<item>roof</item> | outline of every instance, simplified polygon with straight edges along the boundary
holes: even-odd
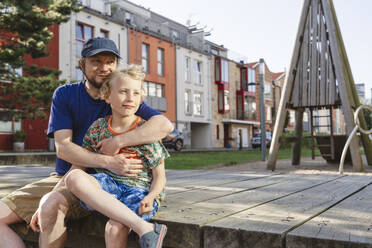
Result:
[[[272,73],[272,79],[275,80],[279,78],[285,74],[285,72],[279,72],[277,73]]]
[[[251,67],[251,68],[255,67],[255,65],[259,63],[258,60],[257,62],[253,62],[245,64],[247,67]]]

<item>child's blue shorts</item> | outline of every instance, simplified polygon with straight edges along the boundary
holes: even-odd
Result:
[[[154,216],[158,209],[158,203],[154,200],[152,212],[143,215],[139,215],[138,210],[140,206],[140,203],[143,199],[150,191],[143,189],[129,186],[123,183],[116,181],[108,175],[104,173],[97,173],[95,174],[91,174],[99,183],[102,189],[107,192],[113,195],[117,199],[124,204],[138,215],[144,220],[148,221]],[[81,201],[82,207],[90,211],[94,211],[94,210]]]

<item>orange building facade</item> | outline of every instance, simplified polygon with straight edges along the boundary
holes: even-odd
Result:
[[[176,88],[175,71],[176,67],[175,54],[175,47],[172,43],[141,32],[135,31],[131,29],[129,32],[129,64],[142,64],[146,72],[145,83],[145,89],[147,93],[147,99],[144,101],[149,105],[157,109],[172,122],[176,123]]]

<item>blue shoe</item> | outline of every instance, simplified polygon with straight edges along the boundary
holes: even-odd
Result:
[[[167,227],[164,225],[156,223],[154,223],[154,231],[149,232],[145,234],[139,239],[139,243],[141,248],[161,248],[162,246],[163,240],[165,236],[167,231]]]

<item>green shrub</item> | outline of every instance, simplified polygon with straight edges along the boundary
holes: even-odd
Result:
[[[24,131],[22,130],[18,130],[14,132],[14,142],[24,142],[26,138],[26,135]]]
[[[303,136],[301,144],[302,147],[306,148],[311,149],[311,137],[310,139],[311,133],[309,132],[303,132]],[[281,142],[280,147],[282,149],[288,149],[292,148],[293,144],[293,142],[289,142],[285,141],[287,142]],[[283,132],[282,137],[285,138],[293,138],[294,136],[294,131],[289,131],[291,132]],[[316,139],[314,139],[314,143],[316,146]],[[305,137],[310,137],[308,138],[303,138]]]

